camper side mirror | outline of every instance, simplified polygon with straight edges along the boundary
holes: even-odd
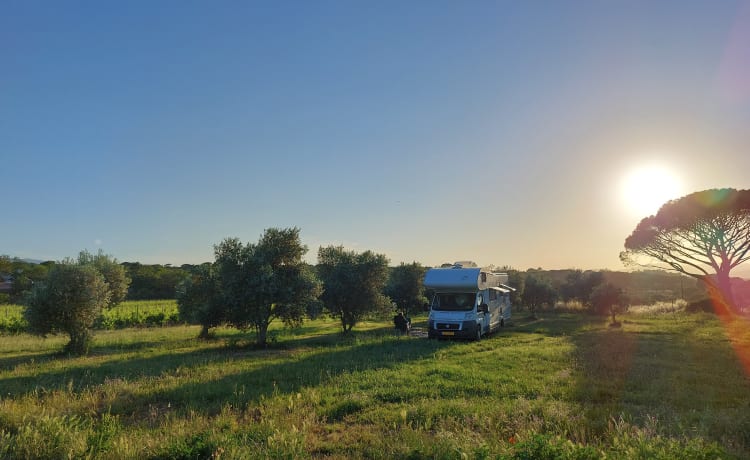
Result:
[[[489,311],[488,305],[486,304],[482,304],[481,306],[480,304],[479,311],[480,311],[484,313],[488,313]]]

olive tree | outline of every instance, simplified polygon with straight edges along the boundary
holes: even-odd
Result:
[[[545,305],[554,306],[558,296],[557,291],[550,282],[533,274],[528,274],[525,279],[525,285],[521,300],[524,305],[529,309],[532,317],[536,317],[536,313],[537,309]]]
[[[106,308],[114,307],[125,300],[131,280],[128,276],[125,267],[119,264],[116,258],[106,254],[100,249],[95,255],[85,250],[80,252],[77,259],[77,264],[92,266],[102,275],[110,291],[110,298]]]
[[[76,264],[69,261],[52,266],[44,282],[36,283],[26,299],[27,308],[25,314],[31,332],[41,335],[62,332],[67,333],[71,339],[64,349],[71,354],[85,354],[88,350],[91,340],[91,329],[95,321],[111,300],[111,291],[103,276],[93,266]]]
[[[626,312],[628,305],[628,299],[622,289],[610,283],[606,282],[597,286],[591,294],[590,302],[596,314],[609,314],[611,317],[611,325],[616,326],[620,324],[616,321],[616,314]]]
[[[664,204],[655,215],[644,218],[625,241],[625,249],[620,256],[624,263],[651,266],[681,273],[702,281],[711,293],[716,305],[734,306],[730,275],[732,270],[750,258],[750,190],[738,190],[728,188],[706,190],[690,194]]]
[[[318,256],[318,273],[323,283],[323,292],[320,298],[325,307],[333,317],[339,319],[344,332],[350,332],[354,326],[366,316],[373,313],[389,311],[390,300],[382,293],[388,278],[388,259],[383,255],[367,251],[362,253],[346,250],[341,246],[319,247]]]
[[[201,330],[198,338],[208,338],[210,329],[227,322],[227,311],[220,287],[220,282],[215,269],[210,263],[199,267],[191,274],[177,285],[177,301],[180,318],[188,323],[201,325]]]
[[[423,283],[426,268],[416,262],[409,264],[402,263],[398,266],[391,269],[385,290],[385,294],[397,305],[399,309],[407,313],[416,310],[421,309],[424,304],[428,302]]]
[[[591,307],[591,295],[594,290],[605,281],[604,273],[597,271],[584,271],[577,269],[567,274],[565,281],[560,287],[560,294],[564,302],[574,301],[578,301],[584,306]]]
[[[320,284],[310,266],[304,263],[302,258],[307,251],[307,247],[301,243],[298,228],[289,228],[283,229],[271,228],[266,230],[257,243],[243,244],[238,238],[228,238],[215,247],[215,263],[223,300],[227,309],[227,318],[230,323],[241,329],[253,328],[256,332],[257,344],[263,346],[267,344],[267,330],[272,321],[279,319],[288,325],[296,325],[302,322],[308,304],[316,299],[320,292]]]

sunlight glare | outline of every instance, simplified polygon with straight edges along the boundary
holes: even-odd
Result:
[[[656,213],[663,204],[672,199],[678,198],[683,195],[683,186],[679,178],[672,171],[660,166],[645,166],[631,171],[623,180],[621,190],[622,198],[632,213],[640,217],[646,217]]]

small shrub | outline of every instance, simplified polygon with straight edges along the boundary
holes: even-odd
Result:
[[[155,460],[197,460],[214,458],[218,446],[210,438],[208,434],[200,433],[188,438],[178,439],[167,445],[161,452],[149,458]]]
[[[696,300],[688,303],[685,309],[686,312],[691,313],[705,312],[709,313],[714,312],[713,303],[710,298],[704,298],[702,299]]]

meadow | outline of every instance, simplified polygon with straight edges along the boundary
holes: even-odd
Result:
[[[184,325],[97,331],[90,356],[70,358],[58,355],[66,337],[39,338],[23,334],[0,335],[0,458],[405,458],[469,459],[498,458],[747,458],[750,454],[750,383],[732,346],[750,346],[750,333],[744,318],[724,324],[711,314],[623,314],[623,328],[609,328],[603,319],[571,314],[549,314],[538,320],[525,320],[520,313],[512,326],[479,342],[438,341],[394,335],[390,322],[369,322],[359,325],[353,335],[341,336],[336,320],[319,319],[292,330],[277,326],[271,330],[272,345],[265,349],[254,348],[251,334],[220,328],[210,342],[197,340],[198,327]]]

